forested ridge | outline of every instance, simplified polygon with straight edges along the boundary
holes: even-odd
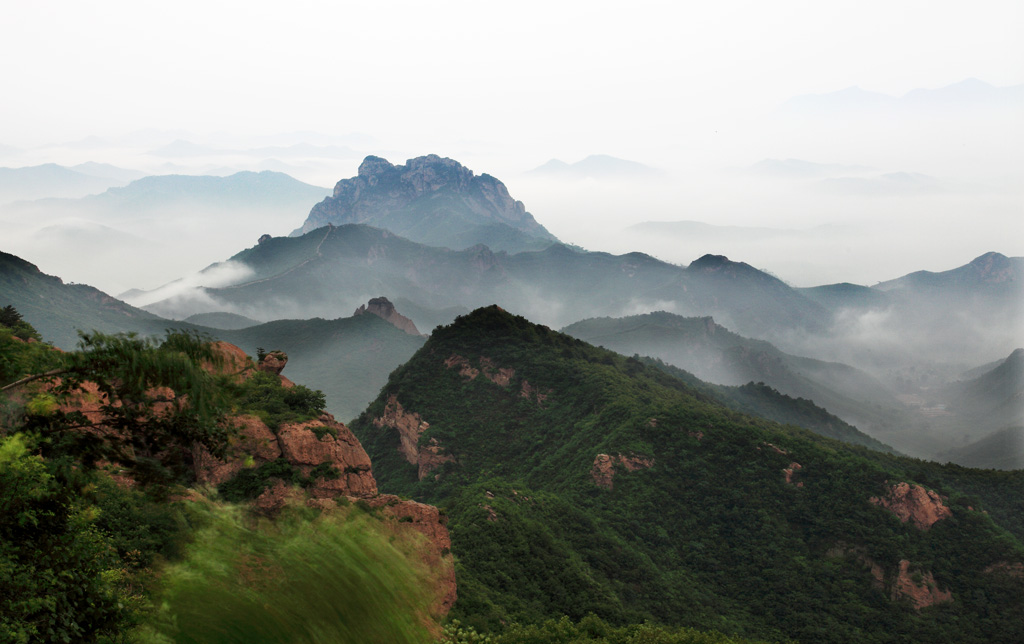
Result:
[[[1022,473],[969,470],[881,453],[729,410],[711,396],[652,366],[589,345],[488,306],[438,329],[413,359],[395,371],[379,397],[352,426],[371,456],[380,487],[447,508],[461,590],[454,615],[481,630],[500,630],[502,624],[593,614],[616,625],[641,621],[686,625],[761,638],[821,642],[983,642],[1020,640],[1024,618],[1019,495],[1024,485]],[[903,521],[881,503],[900,484],[934,497],[947,515],[926,527]],[[412,464],[397,427],[401,418],[418,422],[418,464]],[[931,605],[918,605],[908,583],[932,597]]]

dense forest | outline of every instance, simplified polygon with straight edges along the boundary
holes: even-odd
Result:
[[[416,356],[393,374],[380,396],[352,426],[371,456],[380,487],[447,508],[461,589],[454,616],[482,631],[498,631],[508,622],[532,623],[565,615],[576,621],[590,614],[619,625],[645,621],[710,629],[751,637],[818,642],[980,642],[1020,640],[1024,614],[1020,506],[1024,477],[1020,472],[977,471],[901,457],[847,444],[798,428],[741,414],[721,404],[715,396],[638,359],[619,356],[489,306],[436,330]],[[901,484],[935,501],[944,517],[925,527],[902,521],[882,503]],[[408,441],[409,419],[420,428],[416,441]],[[918,603],[911,586],[932,599]]]

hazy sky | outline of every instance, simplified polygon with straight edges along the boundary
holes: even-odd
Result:
[[[197,141],[241,142],[296,131],[324,133],[361,152],[385,153],[395,162],[430,152],[452,157],[504,180],[540,221],[567,240],[622,252],[595,234],[647,219],[691,219],[731,225],[808,226],[899,219],[904,230],[940,222],[949,240],[964,239],[956,221],[993,233],[983,240],[907,259],[910,268],[952,268],[987,250],[1024,255],[1020,240],[996,247],[1020,212],[1019,187],[1024,164],[1021,119],[915,125],[902,119],[883,125],[835,122],[814,126],[771,120],[778,107],[793,96],[834,92],[852,86],[897,97],[916,88],[939,88],[973,77],[1000,88],[1024,83],[1024,2],[1004,1],[656,2],[291,2],[184,0],[160,3],[134,0],[111,2],[8,2],[0,26],[0,152],[14,145],[0,165],[96,160],[139,168],[144,162],[111,145],[99,159],[97,149],[59,145],[93,136],[115,137],[146,129]],[[945,201],[816,199],[800,189],[730,184],[728,171],[767,158],[792,157],[822,163],[863,164],[883,173],[922,173],[954,187],[955,197]],[[570,162],[600,152],[666,169],[667,181],[657,186],[550,187],[521,178],[521,173],[555,156]],[[354,174],[359,157],[299,177],[325,185]],[[900,275],[898,265],[878,274],[850,274],[849,281],[868,281]],[[658,255],[683,264],[695,258],[665,251]],[[297,213],[281,230],[299,226],[306,213]],[[594,239],[573,233],[586,220]],[[829,280],[821,270],[803,281]],[[755,261],[772,269],[770,253]],[[862,261],[868,246],[850,250]]]
[[[627,156],[684,142],[687,133],[725,128],[737,117],[771,107],[795,95],[827,92],[853,86],[896,95],[920,87],[940,87],[974,76],[997,86],[1024,83],[1024,7],[1018,2],[881,1],[680,3],[676,2],[519,2],[508,4],[469,2],[293,2],[182,0],[170,2],[9,2],[0,29],[4,100],[0,106],[4,143],[26,145],[149,128],[265,134],[283,131],[361,132],[433,143],[465,139],[519,146],[538,145],[568,157],[600,151]]]

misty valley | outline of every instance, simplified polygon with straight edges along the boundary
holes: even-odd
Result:
[[[710,245],[684,265],[657,258],[654,246],[704,243],[762,244],[791,233],[683,220],[638,224],[622,231],[633,252],[592,251],[558,237],[496,178],[432,153],[398,164],[371,154],[329,191],[268,170],[217,176],[147,176],[100,163],[0,171],[0,210],[17,246],[0,249],[0,642],[430,642],[461,643],[1024,642],[1024,259],[994,249],[975,257],[950,257],[944,270],[894,274],[872,286],[841,282],[799,287]],[[551,161],[533,175],[572,181],[606,172],[645,182],[654,169],[597,155],[575,165]],[[158,236],[173,253],[214,252],[219,261],[152,287]],[[757,172],[869,175],[865,168],[825,168],[791,161],[759,164]],[[68,273],[48,275],[33,255],[49,243],[67,258]],[[93,278],[125,287],[112,294],[89,285]]]

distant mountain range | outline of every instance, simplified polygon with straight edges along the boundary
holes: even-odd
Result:
[[[381,230],[360,225],[321,228],[295,238],[273,238],[232,257],[225,265],[244,267],[246,277],[226,287],[205,289],[198,296],[181,295],[146,306],[148,310],[167,317],[181,318],[200,312],[229,311],[257,319],[269,319],[280,306],[307,316],[335,317],[347,314],[372,293],[383,293],[393,301],[406,300],[426,309],[469,308],[493,301],[549,324],[564,325],[585,317],[620,314],[631,308],[671,303],[676,310],[689,314],[712,314],[743,332],[756,329],[761,334],[794,329],[825,330],[830,314],[780,281],[749,266],[717,256],[703,257],[684,269],[639,253],[618,256],[577,251],[556,243],[542,251],[507,254],[481,246],[455,251],[422,245]],[[431,329],[433,320],[419,320],[410,312],[417,326]]]
[[[238,239],[256,240],[262,233],[283,233],[314,203],[328,194],[329,190],[303,183],[283,173],[269,172],[241,172],[226,177],[177,175],[148,176],[97,194],[74,199],[52,198],[18,202],[0,209],[0,217],[8,234],[4,240],[6,250],[35,260],[52,272],[76,276],[78,280],[101,284],[117,293],[131,286],[164,282],[195,271],[235,250]],[[125,280],[125,265],[132,265],[133,280]]]
[[[122,186],[136,179],[143,177],[143,173],[91,162],[69,167],[51,163],[36,166],[15,168],[0,168],[0,205],[11,202],[49,198],[79,198],[88,195],[100,193],[112,187]]]
[[[912,111],[921,112],[946,112],[956,110],[1018,110],[1024,107],[1024,84],[1005,87],[996,87],[977,79],[972,78],[937,89],[915,89],[902,96],[897,97],[853,87],[830,93],[793,97],[780,108],[783,113],[795,115],[807,115],[849,112],[859,112],[863,113]]]
[[[564,179],[622,179],[653,178],[661,176],[661,171],[643,164],[607,155],[591,155],[580,161],[570,164],[558,159],[552,159],[527,173],[529,176]]]
[[[477,175],[457,162],[437,155],[429,155],[408,160],[405,165],[396,166],[381,157],[368,156],[360,166],[356,177],[339,181],[332,196],[313,207],[303,225],[294,235],[306,233],[326,225],[367,224],[424,244],[460,250],[483,243],[495,251],[516,252],[541,249],[558,241],[525,210],[523,202],[514,200],[503,183],[487,174]]]

